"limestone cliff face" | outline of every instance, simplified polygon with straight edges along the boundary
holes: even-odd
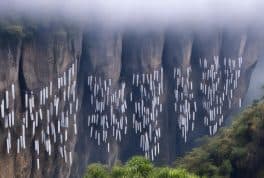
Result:
[[[31,38],[0,37],[0,99],[5,98],[5,93],[14,83],[16,94],[16,102],[10,101],[9,106],[15,113],[15,127],[10,129],[13,141],[11,152],[7,155],[6,142],[8,130],[4,126],[4,120],[0,121],[1,132],[0,141],[0,169],[1,177],[81,177],[87,164],[96,161],[111,164],[118,160],[124,161],[134,154],[144,154],[139,147],[141,141],[132,128],[132,105],[128,104],[126,115],[128,119],[128,125],[127,134],[122,136],[121,142],[113,138],[109,138],[110,153],[107,152],[107,144],[98,146],[96,141],[90,138],[89,129],[87,125],[87,115],[92,111],[92,107],[89,103],[89,88],[87,84],[87,76],[96,76],[105,79],[111,79],[112,84],[109,93],[113,94],[122,87],[122,83],[126,82],[125,89],[125,98],[129,99],[129,93],[134,90],[131,81],[134,73],[150,73],[163,67],[164,71],[164,95],[161,96],[160,101],[163,105],[163,110],[156,119],[161,130],[160,153],[156,159],[156,163],[172,163],[178,155],[180,155],[195,145],[194,140],[203,135],[208,134],[208,129],[203,125],[202,113],[195,121],[195,129],[190,134],[186,144],[181,137],[180,131],[177,125],[177,116],[174,112],[173,101],[175,84],[173,78],[174,67],[180,67],[186,72],[188,67],[192,66],[192,73],[191,77],[193,81],[194,95],[198,103],[198,110],[201,105],[201,97],[198,92],[201,72],[199,68],[199,58],[206,58],[209,64],[213,62],[214,56],[219,56],[221,64],[224,57],[235,59],[243,56],[243,61],[239,83],[239,87],[235,93],[233,108],[224,110],[226,118],[229,112],[237,108],[237,104],[240,98],[244,96],[247,90],[251,73],[263,47],[263,35],[256,31],[245,29],[240,30],[206,29],[187,30],[174,27],[167,29],[151,30],[121,29],[100,25],[96,25],[80,30],[74,30],[75,34],[58,32],[58,29],[49,27],[37,30]],[[67,148],[72,154],[72,164],[62,159],[58,149],[60,145],[55,144],[50,157],[44,149],[40,149],[40,169],[36,170],[36,155],[34,151],[34,143],[35,139],[30,132],[26,136],[27,148],[17,154],[15,141],[21,132],[19,124],[25,110],[25,91],[32,91],[36,93],[41,89],[53,83],[53,92],[58,96],[63,95],[58,88],[58,80],[73,63],[79,65],[73,78],[77,83],[77,93],[79,108],[77,112],[77,121],[78,132],[75,136],[73,127],[69,127],[68,133]],[[67,102],[61,101],[60,108],[65,108],[69,107]],[[36,100],[35,105],[39,105],[40,100]],[[40,128],[36,133],[41,134]],[[59,119],[54,117],[55,122]]]
[[[21,53],[21,44],[22,46],[21,40],[17,39],[9,38],[1,38],[0,41],[1,48],[0,52],[1,60],[1,70],[0,74],[1,82],[0,87],[1,93],[1,97],[5,96],[3,91],[10,86],[13,82],[14,83],[18,86],[18,82],[19,64]],[[17,165],[19,165],[19,162],[23,162],[23,155],[19,156],[15,155],[15,154],[11,156],[6,154],[6,145],[5,138],[7,137],[7,133],[3,126],[4,123],[2,119],[1,122],[1,134],[0,139],[1,151],[0,156],[1,154],[1,160],[0,167],[1,177],[10,177],[14,176],[17,168]],[[17,108],[17,110],[21,109],[19,103],[16,103],[12,102],[8,104],[11,106],[9,107]],[[20,91],[18,87],[16,87],[16,91]],[[15,114],[17,115],[20,113],[16,112]],[[24,176],[28,175],[24,173]]]
[[[81,95],[82,109],[82,113],[78,121],[79,123],[79,136],[84,139],[77,141],[76,148],[76,161],[73,165],[72,170],[72,177],[81,176],[81,173],[85,168],[85,163],[93,161],[108,162],[114,161],[118,159],[119,147],[117,143],[113,140],[111,140],[111,154],[108,154],[105,147],[95,146],[98,142],[93,139],[90,139],[90,133],[87,124],[87,117],[89,112],[93,112],[92,107],[89,103],[89,94],[87,84],[87,79],[89,75],[100,77],[104,80],[105,79],[112,79],[112,85],[113,87],[110,92],[112,93],[114,89],[119,87],[119,83],[121,68],[122,40],[121,36],[121,32],[101,26],[95,26],[87,29],[83,34],[83,45],[80,66],[82,66],[79,73],[80,81],[79,87]],[[83,164],[78,164],[78,162],[82,162]]]
[[[98,27],[94,35],[92,34],[94,42],[91,43],[91,38],[84,38],[82,61],[90,60],[90,62],[81,64],[81,68],[89,68],[97,60],[101,61],[93,50],[96,44],[96,53],[103,55],[106,53],[113,55],[106,56],[104,60],[104,65],[96,70],[88,71],[95,74],[99,72],[106,78],[112,78],[120,84],[122,81],[126,81],[127,98],[129,98],[128,94],[132,89],[131,82],[133,73],[149,73],[154,70],[163,67],[164,68],[165,92],[161,99],[165,109],[158,117],[158,122],[161,129],[162,137],[160,141],[161,148],[160,154],[156,160],[156,163],[171,163],[175,160],[177,156],[192,148],[195,144],[194,140],[208,133],[208,128],[205,127],[202,120],[202,113],[195,122],[196,127],[193,132],[189,134],[189,141],[185,144],[180,135],[180,131],[177,125],[177,119],[176,115],[173,111],[173,89],[175,85],[172,81],[174,67],[182,67],[184,71],[191,65],[193,72],[192,78],[194,82],[194,94],[201,108],[201,99],[197,91],[199,87],[200,77],[200,69],[198,68],[199,58],[207,58],[208,63],[213,63],[214,56],[219,56],[221,64],[224,57],[235,59],[242,56],[244,61],[239,82],[239,87],[235,93],[233,109],[237,109],[239,98],[244,96],[246,92],[251,72],[263,46],[262,35],[249,30],[226,30],[214,28],[215,29],[183,30],[175,28],[167,30],[152,30],[148,31],[140,30],[126,30],[121,33],[117,30],[103,32],[102,27]],[[76,147],[77,159],[72,168],[71,176],[80,176],[86,165],[79,162],[90,162],[99,161],[105,163],[112,164],[115,158],[125,161],[131,156],[137,154],[143,154],[139,147],[139,137],[135,136],[133,128],[129,128],[128,134],[123,136],[121,144],[113,140],[111,144],[115,148],[108,155],[106,146],[97,146],[95,142],[78,140],[79,142]],[[134,106],[128,105],[128,117],[132,118],[131,109]],[[86,119],[87,115],[85,113],[82,120],[82,125],[87,125]],[[86,135],[89,131],[88,127],[84,126],[83,130]],[[226,108],[225,112],[227,117],[232,110]],[[116,67],[110,73],[109,70],[112,65]],[[129,125],[132,125],[132,119],[129,119]],[[89,146],[85,146],[83,142],[87,142]],[[85,106],[86,98],[82,105]],[[107,41],[105,35],[109,36]],[[119,49],[121,44],[121,55]],[[258,35],[259,40],[255,40]],[[117,56],[115,51],[119,51]],[[97,42],[101,40],[105,42]],[[111,60],[111,64],[107,63]]]
[[[34,153],[34,142],[38,135],[41,134],[41,127],[45,127],[44,124],[39,119],[39,123],[43,124],[36,127],[35,135],[31,134],[33,126],[29,123],[26,133],[26,148],[17,153],[17,140],[22,133],[21,124],[26,110],[25,105],[25,92],[34,92],[36,99],[34,104],[36,107],[40,105],[39,96],[40,89],[47,86],[52,82],[54,84],[53,93],[57,93],[55,85],[57,86],[57,78],[63,74],[74,61],[80,59],[82,38],[80,31],[71,37],[66,33],[63,35],[59,35],[55,33],[56,29],[50,29],[48,28],[37,31],[32,38],[21,39],[13,37],[1,36],[0,62],[1,64],[1,100],[5,95],[5,91],[9,90],[9,94],[11,95],[10,88],[14,83],[16,96],[15,102],[14,104],[12,99],[8,110],[13,110],[15,114],[15,126],[12,128],[4,128],[4,120],[1,120],[1,156],[0,177],[68,177],[70,166],[64,163],[63,159],[59,158],[59,154],[56,146],[52,147],[55,152],[49,157],[42,147],[39,156],[40,162],[40,169],[37,171],[36,164],[36,153]],[[6,148],[6,141],[8,130],[10,130],[12,137],[12,150],[8,155]],[[69,135],[70,142],[68,146],[73,150],[76,138],[70,128]],[[47,117],[44,113],[44,107],[43,110],[43,120]],[[59,107],[65,107],[66,104],[61,103]]]
[[[21,72],[19,77],[22,77],[20,86],[22,90],[34,91],[39,92],[40,89],[49,85],[52,81],[53,86],[57,86],[57,79],[59,76],[63,76],[64,73],[75,60],[79,60],[81,53],[81,49],[82,37],[80,32],[78,32],[73,36],[69,36],[67,33],[58,35],[56,32],[57,29],[45,29],[41,32],[37,32],[32,39],[27,39],[23,41],[22,50],[21,61]],[[33,161],[29,159],[29,167],[31,167],[30,174],[31,177],[65,177],[69,176],[69,172],[70,166],[64,163],[63,159],[59,158],[57,149],[54,145],[54,152],[50,157],[45,153],[40,154],[40,160],[46,160],[41,162],[41,170],[36,170],[32,164]],[[69,149],[73,149],[75,144],[76,138],[72,132],[74,132],[70,129],[69,136]],[[60,103],[62,108],[66,107],[67,103]],[[52,93],[57,93],[59,94],[58,90],[53,89]],[[76,74],[73,79],[77,77]]]

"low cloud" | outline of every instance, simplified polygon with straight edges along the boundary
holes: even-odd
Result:
[[[0,13],[3,14],[12,12],[20,14],[40,17],[47,16],[53,16],[66,18],[79,21],[103,20],[110,23],[123,24],[152,23],[156,24],[167,23],[211,23],[222,24],[245,23],[262,23],[262,16],[264,8],[264,4],[263,0],[92,0],[94,1],[88,0],[4,0],[4,2],[0,2]]]

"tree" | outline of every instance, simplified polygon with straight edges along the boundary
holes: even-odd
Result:
[[[153,165],[149,160],[144,158],[145,157],[139,156],[135,156],[126,163],[126,167],[128,172],[128,177],[131,178],[144,178],[148,177],[151,171],[153,171]]]
[[[227,176],[227,177],[231,174],[232,170],[232,166],[229,160],[224,160],[221,165],[219,169],[219,174],[223,176]]]
[[[101,164],[96,163],[94,164],[89,165],[86,171],[84,178],[110,178],[107,170],[106,166],[104,166]]]
[[[114,166],[112,169],[111,173],[111,177],[114,178],[126,178],[128,174],[128,172],[126,168],[122,166]]]

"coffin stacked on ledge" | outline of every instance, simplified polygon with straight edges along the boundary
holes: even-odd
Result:
[[[57,78],[58,83],[54,84],[51,80],[48,85],[33,91],[22,91],[23,95],[24,109],[23,107],[24,112],[20,114],[22,118],[15,118],[14,109],[10,107],[11,103],[15,103],[15,87],[13,83],[10,88],[5,91],[5,95],[3,99],[1,99],[1,118],[4,119],[4,127],[7,133],[6,144],[6,150],[7,154],[11,154],[13,150],[18,154],[31,145],[31,139],[34,140],[34,151],[33,156],[36,161],[36,168],[40,169],[40,150],[45,151],[45,155],[51,156],[52,152],[59,152],[61,157],[63,158],[66,163],[72,164],[72,149],[69,145],[68,140],[70,130],[73,130],[75,135],[77,134],[77,125],[76,121],[79,107],[78,106],[78,99],[76,96],[77,60],[74,61],[62,75]],[[11,132],[18,127],[20,135]],[[11,138],[16,138],[16,140],[11,140]]]
[[[164,110],[161,99],[164,94],[164,80],[163,69],[162,67],[149,73],[136,73],[132,74],[129,86],[132,86],[130,92],[126,93],[126,83],[122,80],[119,87],[113,88],[111,78],[106,79],[102,77],[94,75],[89,75],[87,79],[88,97],[88,109],[87,122],[90,138],[97,141],[98,146],[107,145],[107,151],[110,152],[110,139],[114,139],[118,142],[122,142],[122,136],[128,133],[128,127],[131,127],[139,137],[140,148],[148,159],[154,160],[158,155],[160,151],[160,145],[161,131],[158,117]],[[55,78],[56,82],[50,81],[48,85],[33,91],[22,91],[23,94],[22,99],[24,106],[21,118],[16,118],[14,110],[16,98],[15,84],[12,84],[5,92],[1,94],[0,102],[1,106],[0,111],[1,118],[4,122],[3,126],[6,132],[6,151],[8,155],[13,151],[20,153],[31,143],[26,139],[29,137],[33,140],[34,146],[34,154],[37,170],[40,166],[40,152],[45,150],[45,154],[50,156],[53,152],[57,152],[66,163],[72,164],[72,149],[68,143],[70,132],[77,136],[77,118],[79,107],[78,99],[76,94],[77,60],[74,61],[62,75]],[[201,76],[198,90],[196,91],[193,85],[192,76],[192,70],[191,65],[184,70],[180,67],[174,68],[173,77],[175,102],[173,103],[182,137],[186,143],[190,131],[193,131],[195,127],[195,122],[199,112],[204,112],[204,124],[208,129],[210,135],[214,135],[223,123],[225,115],[224,110],[231,108],[233,98],[239,82],[242,62],[242,58],[238,58],[237,60],[224,58],[221,64],[218,56],[215,56],[211,65],[208,63],[207,59],[199,60]],[[195,92],[202,98],[201,105],[201,111],[197,106],[199,101],[195,97]],[[18,126],[20,135],[13,134],[14,128]],[[131,119],[128,115],[128,105],[132,106],[131,111]],[[127,125],[130,118],[132,125]],[[241,107],[241,99],[239,99],[239,107]]]
[[[163,68],[158,69],[160,70],[155,70],[151,73],[133,74],[132,85],[132,91],[130,94],[130,101],[134,107],[132,110],[133,114],[132,118],[133,122],[133,128],[135,129],[135,133],[140,135],[140,147],[144,152],[146,157],[152,160],[159,154],[160,150],[160,145],[159,140],[161,136],[161,133],[159,125],[158,120],[159,113],[161,113],[163,109],[163,105],[160,101],[161,97],[164,93],[163,82]]]
[[[208,64],[207,59],[200,59],[199,64],[200,62],[200,67],[202,71],[202,79],[200,85],[200,93],[202,96],[202,105],[205,112],[204,121],[204,125],[209,127],[209,135],[214,135],[217,131],[219,127],[223,125],[225,115],[226,114],[222,112],[226,109],[231,109],[234,93],[238,86],[238,82],[240,78],[241,68],[243,60],[242,58],[238,58],[237,60],[233,59],[228,59],[224,58],[223,62],[224,63],[220,64],[219,57],[215,56],[212,64]],[[239,107],[241,107],[241,97],[239,100]]]
[[[89,104],[87,121],[90,134],[90,138],[97,140],[97,144],[100,146],[102,143],[107,144],[107,151],[110,152],[110,146],[109,139],[111,136],[115,138],[115,140],[120,142],[122,139],[122,134],[127,134],[127,118],[126,114],[127,104],[125,98],[125,93],[124,95],[126,85],[123,81],[120,88],[113,92],[112,83],[112,79],[103,79],[100,77],[89,75],[87,81],[89,92]]]

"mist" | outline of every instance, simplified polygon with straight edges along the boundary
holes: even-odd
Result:
[[[262,56],[258,61],[251,76],[250,82],[247,94],[246,95],[244,101],[244,107],[248,106],[252,104],[254,100],[258,100],[262,98],[264,95],[264,87],[263,89],[264,83],[263,71],[264,65],[264,56]]]
[[[125,25],[129,24],[142,25],[155,24],[153,25],[174,24],[201,24],[232,25],[232,26],[241,24],[245,25],[262,25],[262,12],[264,9],[264,4],[263,0],[143,0],[77,0],[55,0],[5,0],[4,2],[0,2],[0,15],[13,14],[41,18],[45,17],[54,18],[53,17],[71,20],[79,22],[100,21],[116,25]]]

